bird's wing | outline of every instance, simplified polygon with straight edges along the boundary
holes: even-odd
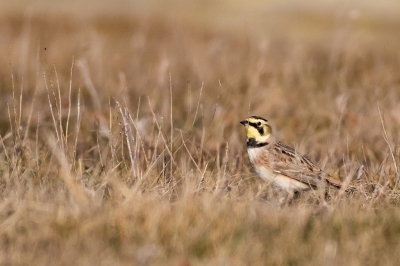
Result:
[[[340,181],[334,179],[317,167],[305,156],[299,153],[292,148],[280,142],[276,142],[274,146],[268,151],[274,155],[270,157],[270,165],[273,171],[275,172],[309,185],[315,187],[322,187],[331,186],[336,188],[340,188],[342,184]]]

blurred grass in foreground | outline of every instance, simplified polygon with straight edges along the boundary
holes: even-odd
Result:
[[[400,87],[400,5],[392,1],[340,3],[335,1],[322,3],[303,1],[298,2],[226,1],[172,1],[167,4],[156,1],[72,1],[67,4],[60,1],[17,1],[0,3],[0,103],[3,108],[0,114],[0,193],[0,264],[73,264],[232,265],[307,264],[396,265],[399,258],[398,164],[399,159]],[[279,138],[307,154],[329,173],[343,180],[350,178],[359,190],[353,194],[333,193],[324,201],[317,192],[305,193],[290,206],[279,203],[285,193],[266,186],[251,173],[245,151],[245,137],[239,122],[251,113],[270,119]]]

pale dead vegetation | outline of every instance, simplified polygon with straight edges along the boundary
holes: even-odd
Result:
[[[400,101],[400,52],[398,47],[400,24],[400,6],[388,3],[379,8],[370,3],[362,6],[305,5],[298,11],[284,4],[268,3],[209,3],[172,1],[171,6],[157,5],[150,1],[116,5],[102,0],[98,7],[89,10],[76,4],[64,9],[54,4],[45,7],[15,3],[2,13],[0,27],[0,86],[2,111],[0,115],[0,265],[254,265],[396,265],[399,259],[400,219],[398,181]],[[330,174],[356,188],[353,193],[313,191],[304,193],[289,204],[281,202],[287,192],[276,190],[260,181],[251,173],[245,150],[245,137],[239,122],[250,114],[268,118],[279,138],[307,155]]]

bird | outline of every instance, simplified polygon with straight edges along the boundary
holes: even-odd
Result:
[[[328,189],[339,189],[343,186],[342,182],[334,178],[315,165],[310,159],[293,148],[277,140],[273,134],[271,126],[266,119],[258,116],[252,116],[240,122],[245,128],[247,139],[247,151],[250,163],[255,172],[262,180],[272,184],[276,187],[287,191],[292,198],[295,193],[302,191],[319,188]]]

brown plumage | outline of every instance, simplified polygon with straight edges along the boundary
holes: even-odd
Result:
[[[335,179],[320,169],[309,159],[292,148],[277,140],[272,134],[271,128],[267,120],[260,117],[254,116],[240,122],[246,127],[247,141],[247,147],[250,163],[259,177],[265,181],[270,182],[279,187],[285,189],[292,194],[295,191],[305,190],[318,187],[339,189],[342,185],[341,181]]]

